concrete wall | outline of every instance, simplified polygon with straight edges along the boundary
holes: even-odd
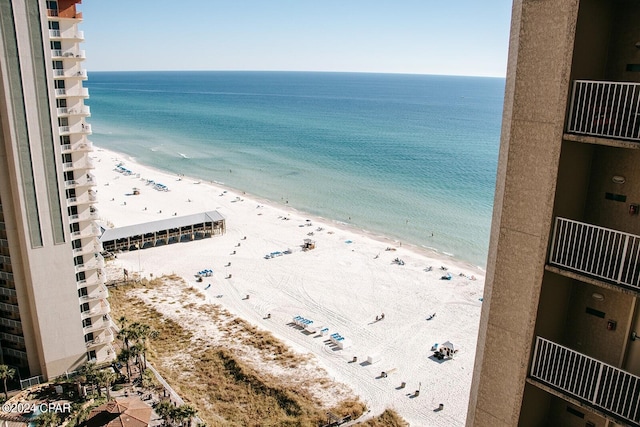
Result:
[[[633,303],[634,297],[626,294],[583,283],[578,283],[573,288],[570,307],[566,321],[565,337],[560,343],[579,352],[595,358],[605,363],[615,366],[620,366],[627,337],[627,326],[633,313]],[[587,307],[605,313],[604,319],[586,312]],[[617,325],[615,330],[607,330],[607,322],[610,320],[616,321]],[[597,293],[604,296],[604,300],[600,301],[593,298],[592,293]]]
[[[514,0],[496,192],[484,299],[468,415],[466,425],[485,426],[512,426],[518,424],[520,409],[528,368],[551,224],[557,174],[569,83],[569,77],[578,4],[578,0]]]
[[[640,65],[640,50],[636,45],[640,40],[640,27],[638,24],[638,16],[640,16],[640,3],[632,0],[617,1],[614,13],[614,25],[610,39],[609,58],[607,72],[607,79],[618,81],[640,82],[640,72],[637,71],[633,72],[626,71],[627,64],[636,64]]]
[[[640,204],[640,160],[640,150],[600,146],[596,146],[591,172],[591,179],[585,214],[585,221],[598,225],[634,234],[640,235],[640,215],[629,215],[629,203]],[[606,192],[627,196],[626,202],[621,202],[605,199]],[[623,176],[627,179],[623,185],[612,182],[612,176]]]

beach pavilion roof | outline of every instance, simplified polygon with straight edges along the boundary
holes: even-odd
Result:
[[[224,221],[224,217],[217,211],[207,211],[207,212],[177,217],[173,217],[165,219],[127,226],[109,229],[106,229],[100,237],[101,242],[111,241],[149,233],[153,233],[162,230],[166,230],[175,229],[208,222],[215,222]]]
[[[97,427],[101,426],[114,427],[145,427],[149,426],[152,413],[152,408],[137,397],[131,397],[127,398],[117,398],[93,409],[90,414],[84,425],[88,427]]]

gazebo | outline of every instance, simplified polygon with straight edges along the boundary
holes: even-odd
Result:
[[[124,398],[117,398],[95,408],[91,411],[87,420],[83,425],[85,427],[99,427],[103,426],[110,427],[148,427],[151,419],[152,408],[137,397],[128,397]]]

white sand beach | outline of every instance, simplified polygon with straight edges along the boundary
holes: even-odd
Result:
[[[118,254],[115,264],[134,272],[140,270],[146,277],[175,273],[197,288],[203,290],[211,303],[218,304],[255,325],[271,332],[299,352],[312,354],[332,378],[349,386],[376,416],[386,408],[393,408],[413,426],[462,426],[465,422],[483,293],[484,273],[470,265],[414,247],[373,236],[326,219],[318,218],[214,184],[187,177],[168,174],[136,163],[121,154],[98,148],[93,154],[97,189],[99,218],[117,227],[207,211],[216,210],[226,218],[226,233],[221,236]],[[301,316],[329,329],[329,335],[307,334],[290,324],[295,316]],[[431,346],[451,341],[458,351],[453,359],[441,361],[432,357]],[[350,348],[340,350],[325,341],[336,332],[352,343]],[[213,269],[213,275],[197,283],[194,274],[203,269]],[[146,185],[146,179],[167,185],[169,191],[158,191]],[[304,252],[301,247],[305,238],[314,240],[317,248]],[[264,254],[288,249],[293,253],[269,259]],[[121,163],[134,174],[127,176],[114,170]],[[132,195],[133,187],[140,188],[140,195]],[[364,363],[370,355],[377,363]],[[404,260],[404,265],[392,262],[397,258]],[[452,280],[440,280],[448,272]],[[375,321],[383,312],[385,319]],[[382,370],[389,374],[381,378]]]

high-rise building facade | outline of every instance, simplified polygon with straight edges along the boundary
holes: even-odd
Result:
[[[82,83],[88,76],[82,65],[86,53],[78,48],[84,37],[78,26],[83,17],[76,7],[82,0],[2,0],[0,4],[0,349],[1,363],[19,368],[21,375],[55,377],[75,368],[88,360],[105,361],[114,358],[113,337],[103,273],[104,262],[100,254],[99,229],[96,225],[95,186],[90,155],[93,146],[88,139],[92,128],[85,120],[91,114],[83,102],[89,95]]]
[[[485,293],[467,423],[471,426],[585,426],[640,425],[640,328],[640,1],[630,0],[514,0],[498,172]]]

